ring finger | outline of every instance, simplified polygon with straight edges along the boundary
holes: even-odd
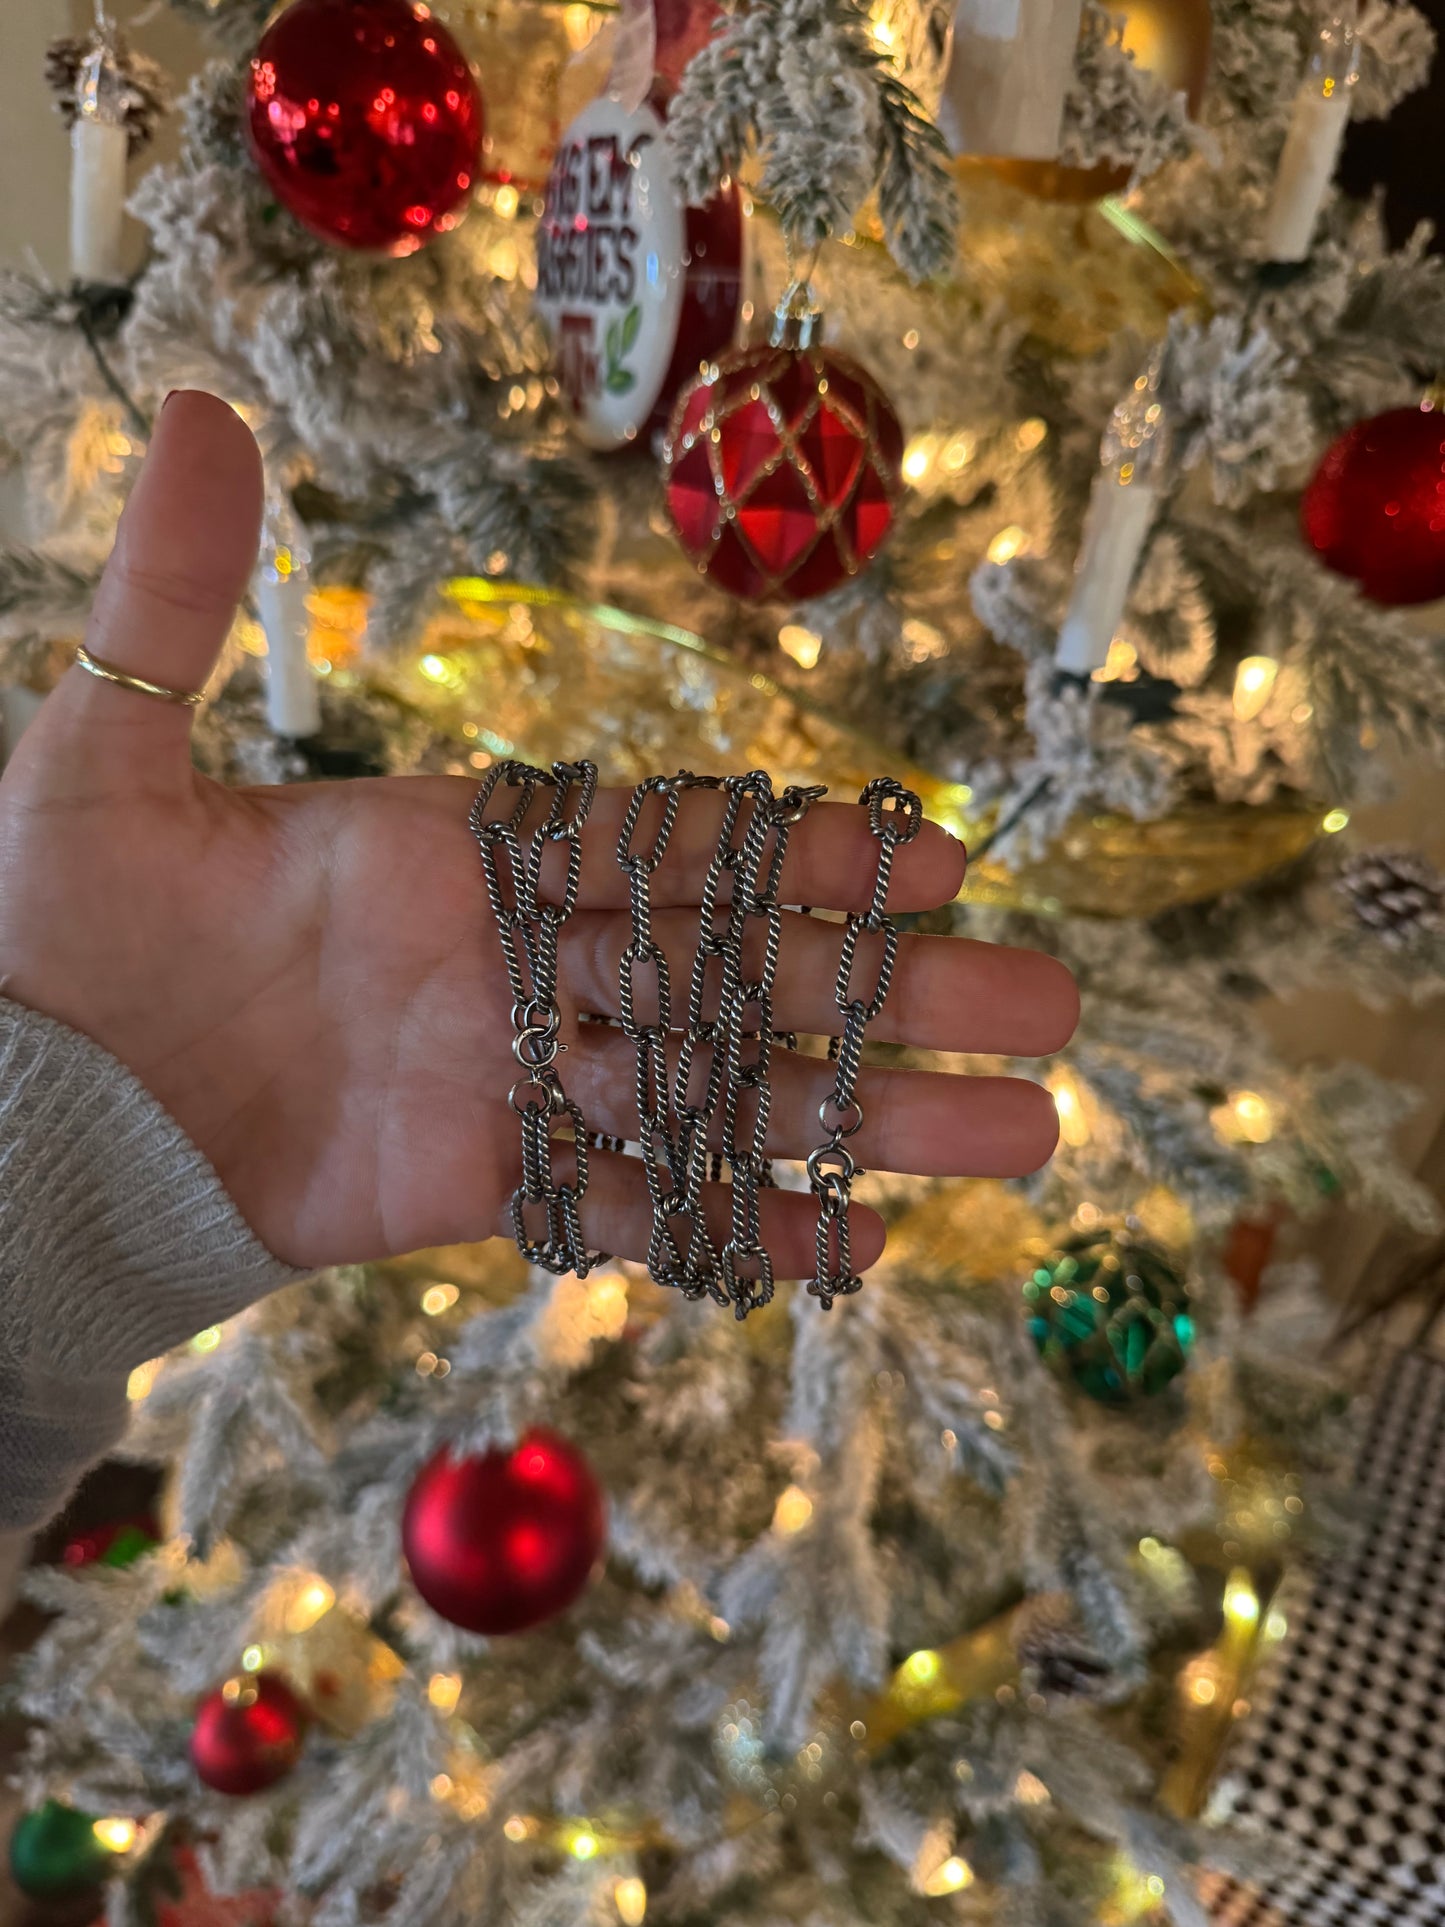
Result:
[[[1040,1167],[1052,1154],[1057,1138],[1057,1112],[1047,1089],[1022,1078],[963,1075],[869,1067],[861,1073],[856,1090],[864,1121],[848,1146],[863,1167],[927,1176],[1020,1177]],[[640,1129],[634,1100],[636,1047],[620,1029],[594,1024],[582,1028],[565,1073],[568,1090],[592,1129],[634,1141]],[[834,1086],[835,1068],[824,1059],[802,1056],[778,1047],[772,1054],[769,1077],[770,1097],[765,1149],[772,1156],[802,1158],[827,1137],[818,1110]],[[739,1141],[751,1136],[756,1098],[747,1093],[740,1103]],[[675,1075],[681,1039],[671,1038],[668,1053],[669,1084]],[[711,1148],[721,1150],[722,1104],[718,1104]],[[707,1070],[700,1061],[691,1083],[696,1095]]]

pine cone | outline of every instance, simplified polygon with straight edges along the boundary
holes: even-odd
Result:
[[[1400,949],[1424,936],[1439,936],[1445,929],[1445,877],[1419,853],[1405,848],[1383,848],[1359,853],[1346,862],[1339,875],[1338,886],[1362,926],[1376,934],[1389,948]]]

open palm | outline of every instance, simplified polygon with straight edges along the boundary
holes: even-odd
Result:
[[[508,989],[466,818],[474,787],[462,778],[393,778],[281,789],[225,790],[192,770],[186,712],[74,670],[60,681],[0,782],[0,990],[87,1033],[131,1068],[208,1156],[247,1220],[277,1255],[304,1268],[498,1233],[520,1171]],[[99,592],[88,642],[95,656],[157,683],[196,688],[213,667],[255,557],[261,505],[260,461],[248,430],[213,398],[180,394],[164,409]],[[891,998],[872,1036],[945,1050],[1045,1054],[1066,1042],[1078,1010],[1071,977],[1053,958],[922,935],[903,939]],[[866,1120],[855,1147],[864,1166],[929,1174],[1015,1175],[1037,1167],[1053,1149],[1056,1121],[1047,1091],[1025,1080],[872,1069],[858,1088]],[[634,1135],[632,1047],[620,1031],[577,1019],[616,1013],[618,959],[628,936],[625,880],[612,855],[627,793],[600,792],[583,839],[581,896],[560,948],[564,1082],[594,1131]],[[840,909],[866,906],[873,844],[862,809],[824,803],[795,831],[783,875],[783,900]],[[715,792],[686,795],[667,862],[654,881],[658,933],[683,981],[696,935],[696,903],[723,806]],[[774,996],[778,1025],[808,1033],[833,1029],[837,929],[789,917]],[[596,1153],[582,1224],[591,1245],[642,1258],[652,1218],[638,1162]],[[770,1150],[800,1157],[818,1140],[817,1104],[832,1081],[823,1064],[787,1055],[775,1064]],[[963,850],[929,825],[897,855],[889,909],[923,909],[951,899],[962,878]],[[768,1193],[763,1228],[782,1276],[810,1267],[815,1213],[804,1196]],[[882,1224],[854,1208],[854,1257],[865,1266],[882,1250]]]

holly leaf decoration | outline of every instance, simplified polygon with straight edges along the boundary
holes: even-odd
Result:
[[[622,367],[610,367],[606,373],[605,385],[608,393],[621,396],[631,391],[635,385],[635,377],[630,371]]]
[[[621,330],[621,345],[622,355],[629,353],[636,343],[641,330],[642,320],[640,304],[634,304],[626,312],[622,319]]]

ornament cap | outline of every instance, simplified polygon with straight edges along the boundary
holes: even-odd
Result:
[[[785,290],[775,307],[768,340],[772,347],[803,351],[822,342],[823,312],[806,281],[794,280]]]

